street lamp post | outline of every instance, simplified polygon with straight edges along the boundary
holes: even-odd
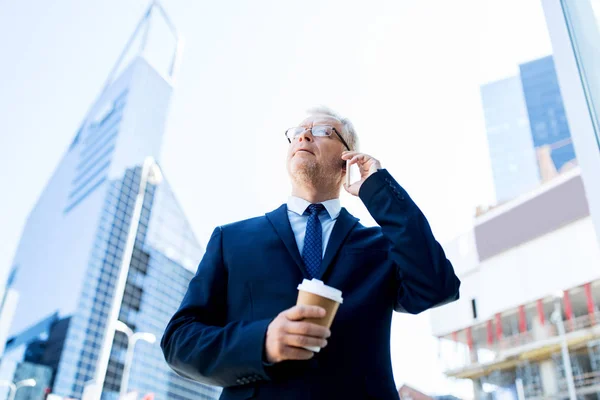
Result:
[[[577,400],[575,388],[572,368],[569,355],[563,318],[562,319],[561,305],[559,300],[557,299],[554,304],[554,310],[551,316],[552,322],[554,322],[557,328],[561,344],[562,359],[563,363],[569,396],[569,400]]]
[[[523,383],[523,380],[520,378],[518,378],[515,383],[516,387],[517,395],[517,399],[520,400],[524,400],[526,399],[525,394]]]
[[[8,381],[0,381],[0,386],[8,386],[9,388],[9,394],[7,398],[7,400],[14,400],[17,392],[20,388],[25,387],[35,387],[36,383],[35,379],[26,379],[16,383]]]
[[[139,340],[143,340],[151,344],[155,343],[156,339],[155,335],[151,333],[139,332],[134,333],[126,324],[121,321],[116,321],[115,326],[116,330],[126,334],[128,341],[126,356],[121,381],[119,398],[122,400],[127,393],[130,373],[133,361],[135,343]]]

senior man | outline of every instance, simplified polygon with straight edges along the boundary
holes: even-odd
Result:
[[[218,227],[213,232],[202,260],[179,309],[166,328],[161,344],[167,362],[178,374],[203,383],[225,387],[220,399],[399,399],[392,375],[390,351],[390,326],[393,311],[417,313],[457,299],[460,283],[421,210],[378,160],[357,150],[357,135],[350,121],[325,108],[309,109],[308,116],[299,125],[286,131],[288,142],[287,167],[293,190],[286,204],[262,216]],[[316,278],[342,291],[344,299],[330,329],[305,321],[325,314],[325,310],[316,306],[296,306],[297,286],[302,280]],[[360,198],[379,226],[366,228],[340,204],[339,196],[342,186],[351,194]],[[345,184],[346,160],[359,166],[360,179],[349,186]],[[306,350],[310,345],[322,348],[319,352]]]

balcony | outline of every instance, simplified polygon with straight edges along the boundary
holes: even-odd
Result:
[[[449,376],[459,378],[473,379],[485,376],[494,371],[511,369],[524,362],[551,359],[552,355],[560,352],[560,338],[554,325],[547,321],[544,325],[534,324],[533,328],[525,332],[503,337],[499,340],[489,343],[485,326],[474,326],[472,332],[472,339],[457,336],[458,341],[451,341],[446,338],[441,339],[439,349],[439,355],[445,367],[445,373]],[[600,338],[600,311],[590,315],[584,315],[564,321],[567,342],[570,350],[574,351],[586,347],[589,342]],[[597,376],[587,375],[582,377],[582,381],[589,382]],[[470,347],[469,341],[473,342]]]

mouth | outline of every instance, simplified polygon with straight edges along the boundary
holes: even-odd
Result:
[[[314,155],[314,153],[307,149],[298,149],[295,153],[295,154],[300,153],[304,153],[302,152],[308,153]]]

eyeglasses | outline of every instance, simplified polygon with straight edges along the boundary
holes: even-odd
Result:
[[[349,146],[339,133],[333,126],[322,125],[318,125],[311,128],[301,127],[294,127],[286,130],[285,135],[290,144],[294,139],[308,131],[315,137],[331,137],[334,133],[338,136],[340,140],[348,150],[350,150]]]

